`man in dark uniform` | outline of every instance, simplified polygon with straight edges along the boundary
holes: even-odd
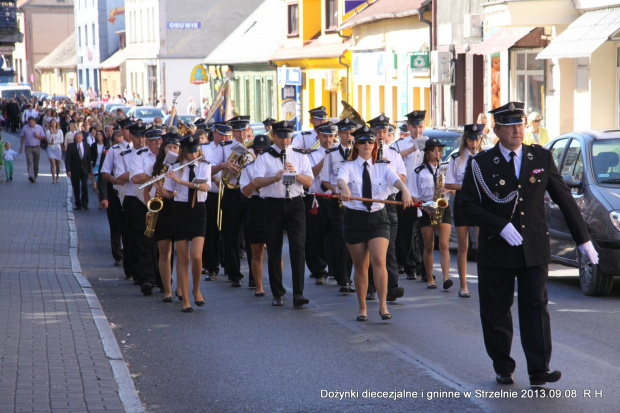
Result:
[[[495,121],[494,131],[500,141],[492,148],[469,159],[463,182],[460,205],[464,213],[479,227],[478,270],[481,321],[486,349],[493,362],[497,383],[512,385],[515,362],[510,356],[513,329],[511,311],[514,295],[514,281],[516,275],[518,283],[519,326],[531,385],[541,385],[559,380],[562,374],[558,371],[548,371],[551,352],[551,336],[546,285],[550,255],[549,235],[544,215],[544,196],[547,191],[552,200],[559,205],[580,251],[595,265],[598,261],[598,256],[590,240],[589,233],[570,191],[564,183],[550,152],[538,145],[524,145],[524,103],[511,102],[492,111]]]

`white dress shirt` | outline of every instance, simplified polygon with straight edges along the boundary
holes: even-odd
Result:
[[[368,162],[368,170],[370,174],[372,189],[372,199],[386,199],[392,192],[394,185],[400,178],[393,169],[388,161],[378,161],[373,165],[371,158],[367,161],[360,157],[357,159],[345,162],[339,169],[338,178],[346,181],[351,193],[351,197],[363,197],[363,180],[364,162]],[[352,200],[343,203],[345,207],[356,210],[367,211],[367,208],[362,201]],[[371,208],[371,212],[377,211],[385,207],[385,204],[381,203],[373,202]]]
[[[216,150],[219,146],[212,142],[208,142],[210,143],[201,146],[203,154],[203,158],[210,162],[212,166],[213,165],[217,165],[214,158]],[[212,182],[211,181],[210,187],[208,192],[213,193],[219,193],[219,186]],[[215,176],[219,182],[222,172],[218,172]]]
[[[346,161],[345,157],[346,153],[345,150],[349,148],[349,155],[354,147],[347,148],[341,145],[334,148],[330,148],[326,153],[323,166],[320,177],[321,181],[325,181],[330,183],[337,188],[337,179],[339,170]]]
[[[384,158],[390,161],[390,166],[397,174],[402,175],[406,178],[407,176],[407,170],[403,160],[399,153],[390,146],[384,144],[384,149],[383,154]],[[395,186],[392,190],[392,194],[398,193],[399,191]]]
[[[133,146],[123,151],[120,152],[118,157],[115,159],[114,166],[115,176],[120,176],[127,172],[131,175],[131,166],[135,155],[137,151]],[[136,187],[130,180],[121,186],[123,186],[123,196],[136,196]]]
[[[308,154],[308,157],[310,161],[311,167],[314,168],[318,164],[325,158],[326,149],[320,146],[318,149],[310,151]],[[324,192],[321,187],[321,182],[320,171],[313,179],[312,184],[308,192],[311,193],[322,193]],[[327,193],[331,193],[331,191],[324,191]],[[322,168],[326,167],[324,163]]]
[[[147,148],[144,148],[136,152],[136,154],[133,158],[130,167],[129,179],[131,180],[134,176],[144,173],[150,177],[152,177],[154,164],[157,156]],[[140,185],[136,184],[135,189],[137,198],[144,203],[145,203],[143,190],[138,189]],[[156,189],[153,185],[151,189],[151,198],[155,193]]]
[[[190,188],[184,185],[176,183],[173,179],[166,177],[164,184],[165,189],[171,192],[178,191],[174,197],[174,201],[179,202],[191,202],[188,198],[188,193]],[[202,159],[194,164],[194,169],[195,177],[201,179],[206,179],[206,184],[211,185],[211,165],[207,160]],[[189,182],[189,178],[190,168],[187,166],[176,172],[181,180]],[[196,189],[196,202],[205,202],[207,198],[208,193]],[[172,166],[171,169],[176,168],[181,165],[177,163]]]
[[[414,139],[410,135],[409,137],[393,142],[392,147],[399,153],[412,147],[420,148],[420,144],[423,148],[423,143],[429,138],[425,137],[421,137]],[[402,158],[406,168],[407,173],[409,173],[416,167],[423,162],[424,156],[424,151],[421,149],[417,149],[405,157]]]
[[[463,157],[460,155],[455,157],[451,156],[450,157],[446,173],[445,184],[457,184],[461,185],[463,181],[465,171],[470,155],[469,150],[465,149]]]
[[[269,178],[274,176],[280,171],[285,169],[283,161],[280,157],[276,157],[271,153],[280,155],[281,151],[276,145],[272,145],[271,148],[265,151],[256,158],[254,170],[254,179],[261,177]],[[314,178],[310,163],[308,156],[289,147],[286,152],[287,162],[291,163],[298,175],[305,175]],[[261,188],[260,195],[263,198],[285,198],[285,186],[281,180],[270,185]],[[304,190],[302,184],[295,180],[295,182],[289,186],[290,197],[292,198],[303,195]]]
[[[436,168],[431,165],[426,166],[419,165],[418,167],[410,172],[407,182],[407,186],[410,192],[411,196],[419,199],[423,202],[433,201],[435,189],[434,175]],[[430,166],[431,170],[428,169]]]
[[[300,132],[294,136],[292,142],[290,146],[305,149],[311,148],[317,140],[317,132],[313,129],[311,130],[306,130]]]
[[[522,161],[522,157],[523,153],[522,146],[511,152],[515,152],[516,156],[514,156],[514,160],[515,174],[518,180],[520,176],[520,169]],[[499,146],[500,151],[508,163],[511,161],[510,152],[512,151],[506,148],[500,143]]]
[[[248,185],[253,182],[254,177],[255,177],[254,173],[255,161],[254,161],[244,167],[239,180],[240,188],[243,194],[243,189]],[[260,195],[256,188],[255,188],[250,196],[251,197]]]
[[[114,145],[109,149],[105,159],[101,168],[101,173],[107,173],[113,176],[116,176],[114,166],[117,161],[117,158],[120,157],[120,153],[124,151],[128,148],[133,146],[132,144],[122,141],[121,143]],[[120,197],[121,203],[123,199],[122,196],[122,185],[113,185],[114,189],[118,191]]]

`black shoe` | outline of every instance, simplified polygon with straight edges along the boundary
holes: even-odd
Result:
[[[233,280],[231,286],[233,287],[237,287],[235,288],[241,287],[241,282],[237,280]]]
[[[398,270],[399,274],[404,274],[405,272],[403,267],[399,267]]]
[[[349,285],[348,284],[340,286],[339,291],[341,293],[349,293]]]
[[[376,299],[376,297],[374,292],[368,292],[366,296],[366,300],[369,301],[377,300]]]
[[[89,207],[86,205],[84,205],[83,208],[85,210],[89,210]]]
[[[351,293],[355,293],[356,291],[351,282],[349,282],[348,287],[348,292]]]
[[[303,306],[304,305],[309,303],[309,300],[306,298],[301,294],[295,294],[293,300],[293,306],[296,308],[302,308]]]
[[[217,273],[213,272],[211,272],[206,275],[205,276],[205,281],[216,281],[217,279]]]
[[[541,372],[534,373],[529,375],[530,381],[530,385],[536,386],[543,385],[549,382],[551,383],[556,382],[561,378],[561,372],[557,370],[553,371],[549,371]]]
[[[118,260],[114,262],[114,266],[121,266],[123,265],[123,261],[122,260]]]
[[[263,297],[265,296],[265,292],[255,292],[255,297]]]
[[[75,207],[73,210],[75,211],[82,210],[82,209],[81,205],[80,207]]]
[[[324,285],[326,284],[326,280],[325,277],[321,276],[319,276],[315,278],[315,285]]]
[[[34,183],[35,182],[34,178],[30,177],[28,178],[31,183]]]
[[[193,309],[190,305],[190,307],[184,308],[182,308],[182,312],[189,313],[193,312]]]
[[[364,322],[367,321],[367,316],[365,315],[358,315],[356,319],[356,320],[360,322]]]
[[[443,289],[446,290],[450,288],[453,284],[453,281],[449,279],[448,279],[443,282]]]
[[[140,288],[142,293],[146,296],[148,296],[153,294],[152,291],[153,288],[152,284],[148,283],[143,283]]]
[[[195,301],[195,304],[198,306],[205,306],[206,303],[205,300],[197,300],[199,301]]]
[[[175,290],[175,294],[180,302],[181,300],[182,302],[182,297],[183,299],[182,295],[179,295]]]
[[[471,296],[471,294],[469,292],[465,293],[461,293],[459,289],[458,295],[459,297],[464,298],[470,298]]]
[[[202,269],[202,274],[205,275],[209,274],[209,271],[205,268]]]
[[[172,297],[164,297],[163,300],[163,302],[169,303],[172,302]]]
[[[248,287],[251,288],[255,288],[256,286],[256,284],[253,278],[254,277],[250,277]]]
[[[280,297],[274,296],[272,302],[272,306],[284,306],[284,302],[283,297]]]
[[[387,313],[381,314],[380,312],[380,316],[382,320],[390,320],[392,317],[393,316],[389,313]]]
[[[409,280],[416,280],[417,278],[416,274],[414,273],[410,274],[407,274],[406,279]]]
[[[496,379],[497,383],[502,384],[514,384],[514,378],[512,373],[507,373],[505,374],[498,374],[496,375]]]
[[[437,285],[435,284],[431,284],[427,285],[427,288],[430,289],[436,289],[437,287]]]
[[[133,278],[132,276],[128,275],[126,275],[125,278],[125,280],[132,280]]]
[[[399,298],[403,297],[404,293],[404,288],[402,287],[396,287],[389,290],[386,299],[388,301],[396,301],[398,297]]]

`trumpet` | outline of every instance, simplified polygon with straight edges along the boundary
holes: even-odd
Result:
[[[199,157],[191,161],[171,170],[165,173],[159,175],[153,178],[139,187],[140,190],[164,178],[165,178],[166,173],[171,172],[175,172],[182,169],[187,166],[194,164],[203,158],[203,156],[199,156]]]

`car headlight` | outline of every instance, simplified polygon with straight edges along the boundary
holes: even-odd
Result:
[[[618,231],[620,231],[620,210],[614,210],[609,213],[609,217],[612,224],[614,228]]]

